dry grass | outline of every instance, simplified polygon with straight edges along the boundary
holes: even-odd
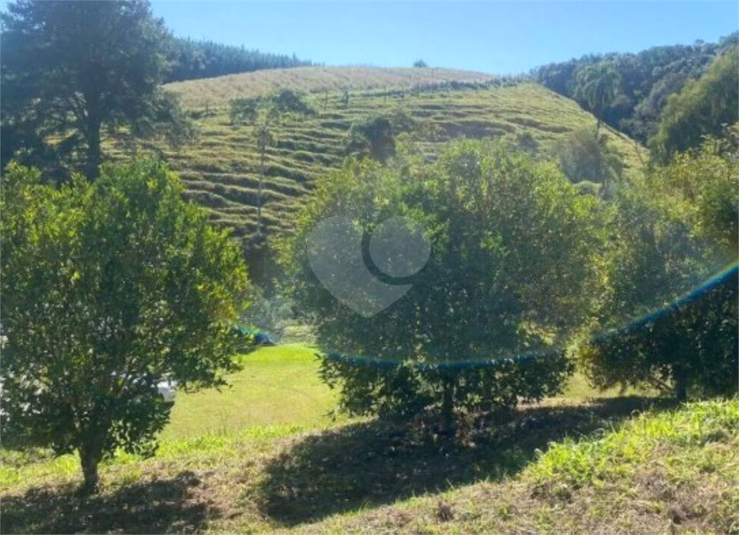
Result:
[[[365,66],[348,66],[346,67],[303,67],[287,69],[277,69],[230,75],[215,78],[178,82],[165,85],[164,87],[180,96],[184,105],[191,108],[208,106],[215,107],[227,104],[232,99],[258,95],[283,88],[287,88],[307,93],[369,90],[408,89],[415,87],[446,82],[480,82],[496,79],[493,75],[477,72],[439,68],[388,68]]]

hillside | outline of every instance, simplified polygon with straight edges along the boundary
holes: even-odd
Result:
[[[173,168],[180,173],[192,198],[213,210],[217,222],[234,228],[237,236],[248,238],[255,230],[257,175],[257,155],[249,126],[233,127],[228,118],[228,104],[231,99],[259,95],[284,86],[308,94],[307,100],[318,112],[315,116],[299,121],[284,121],[275,131],[276,142],[268,151],[263,215],[269,232],[290,231],[294,212],[319,176],[343,162],[345,136],[353,122],[371,114],[403,112],[417,122],[416,136],[423,151],[431,154],[436,144],[461,136],[471,137],[506,136],[514,140],[528,133],[542,153],[574,129],[595,124],[595,118],[572,101],[536,84],[515,82],[473,72],[426,68],[388,69],[365,67],[301,67],[290,69],[279,69],[169,84],[165,88],[178,94],[201,130],[200,142],[177,153],[166,154]],[[638,147],[624,135],[609,130],[613,146],[624,156],[627,176],[640,166]],[[342,101],[344,90],[349,90],[349,105],[344,109]]]
[[[227,104],[232,99],[259,95],[266,92],[287,87],[296,91],[315,93],[327,91],[408,89],[419,86],[452,82],[481,82],[497,79],[492,75],[476,72],[436,68],[384,68],[365,66],[349,66],[345,67],[299,67],[287,69],[276,69],[237,74],[199,80],[192,80],[168,84],[164,87],[179,95],[185,107],[218,106]]]
[[[739,33],[735,32],[722,38],[716,44],[697,41],[692,45],[657,46],[635,53],[588,54],[576,59],[542,66],[532,70],[531,75],[539,83],[566,97],[576,99],[587,109],[587,101],[582,95],[578,95],[578,74],[587,67],[605,61],[611,63],[619,74],[617,96],[603,112],[603,121],[645,144],[656,132],[662,111],[671,95],[677,93],[691,80],[695,80],[702,76],[711,62],[736,45]]]

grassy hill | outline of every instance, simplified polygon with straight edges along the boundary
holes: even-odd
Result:
[[[514,140],[527,133],[543,152],[572,130],[595,123],[595,118],[572,101],[532,83],[517,83],[478,73],[430,68],[389,69],[365,67],[306,67],[258,72],[170,84],[164,87],[178,94],[202,131],[199,144],[166,154],[174,169],[180,173],[191,197],[212,210],[216,221],[236,229],[236,235],[247,238],[255,232],[257,176],[258,160],[250,127],[232,127],[228,115],[228,102],[234,98],[252,96],[286,87],[304,92],[318,114],[303,121],[283,121],[275,131],[276,143],[268,149],[263,214],[269,233],[290,231],[295,212],[320,175],[343,162],[345,137],[353,122],[371,114],[403,112],[415,120],[417,127],[415,134],[424,152],[432,153],[437,144],[459,136],[471,137],[506,136]],[[630,139],[610,130],[611,144],[623,155],[629,174],[640,166],[639,149]],[[344,109],[342,102],[343,90],[349,90],[349,105]]]
[[[46,453],[1,451],[0,496],[3,505],[0,529],[3,533],[157,533],[161,532],[258,533],[736,533],[739,528],[739,492],[736,487],[739,407],[738,401],[698,403],[677,407],[663,400],[636,396],[618,397],[616,391],[596,395],[577,376],[563,396],[538,405],[522,407],[513,418],[472,433],[459,444],[416,439],[408,430],[367,420],[327,421],[324,413],[335,405],[332,391],[316,379],[317,364],[309,347],[288,346],[264,349],[245,357],[245,369],[231,377],[232,389],[178,395],[171,423],[165,432],[157,456],[148,459],[122,454],[100,468],[104,487],[99,495],[82,498],[75,493],[80,477],[78,460],[72,454],[53,459]]]
[[[306,93],[314,93],[367,90],[408,89],[435,85],[447,82],[472,83],[495,80],[499,78],[489,74],[451,69],[423,68],[387,68],[363,66],[349,66],[347,67],[302,67],[286,69],[263,70],[199,80],[193,80],[168,84],[165,87],[179,95],[185,107],[193,108],[224,105],[234,98],[250,97],[285,88]]]

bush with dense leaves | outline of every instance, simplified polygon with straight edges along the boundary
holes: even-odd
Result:
[[[350,413],[405,417],[439,411],[448,423],[456,410],[490,411],[557,393],[571,368],[562,351],[554,351],[591,311],[593,289],[599,284],[595,266],[603,241],[598,198],[576,195],[576,190],[554,165],[538,163],[504,143],[462,141],[447,147],[434,164],[401,155],[385,168],[369,160],[347,162],[345,168],[326,177],[303,212],[295,236],[281,244],[281,256],[290,278],[297,308],[313,322],[318,344],[329,356],[322,360],[323,379],[341,390],[341,408]],[[402,298],[369,319],[351,311],[323,288],[312,271],[305,245],[315,225],[332,215],[351,218],[354,233],[368,235],[383,221],[394,216],[408,217],[422,225],[431,244],[431,258],[422,270],[404,281],[414,285]],[[334,252],[337,260],[362,252],[348,249]],[[531,356],[538,351],[551,350],[539,359]],[[526,358],[512,358],[529,352]]]
[[[656,168],[642,181],[623,186],[617,191],[612,228],[616,238],[608,266],[609,292],[603,301],[602,322],[626,323],[627,327],[599,337],[580,348],[580,361],[595,386],[605,388],[617,385],[651,384],[662,390],[673,390],[681,400],[690,394],[707,395],[737,392],[737,278],[735,268],[713,284],[679,302],[678,298],[691,292],[714,274],[737,260],[737,219],[739,215],[739,179],[736,172],[736,155],[725,142],[709,138],[699,150],[677,155],[671,165]]]
[[[79,452],[87,488],[96,487],[98,462],[121,448],[130,453],[152,454],[156,446],[155,437],[168,421],[171,407],[157,391],[159,381],[174,380],[184,390],[224,384],[223,374],[238,368],[232,357],[242,342],[233,334],[230,325],[246,307],[247,276],[241,249],[227,234],[210,225],[207,212],[182,199],[183,185],[163,164],[145,161],[126,166],[104,167],[98,181],[92,185],[79,177],[58,189],[42,183],[38,172],[12,164],[3,176],[0,200],[2,240],[2,303],[3,364],[2,371],[3,442],[50,447],[58,454]]]

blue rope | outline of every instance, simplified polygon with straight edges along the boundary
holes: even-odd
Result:
[[[339,352],[330,352],[322,357],[328,360],[358,366],[390,369],[394,368],[405,367],[420,371],[425,371],[459,369],[476,369],[500,367],[526,363],[543,358],[558,356],[564,354],[564,348],[552,348],[541,351],[531,351],[510,357],[469,360],[448,360],[436,363],[407,361],[403,362],[390,360],[347,355]],[[706,281],[694,290],[665,306],[634,321],[623,327],[609,330],[593,336],[592,340],[597,343],[602,343],[608,339],[631,333],[653,324],[684,306],[693,302],[730,278],[738,275],[739,266],[736,262],[731,265]]]

